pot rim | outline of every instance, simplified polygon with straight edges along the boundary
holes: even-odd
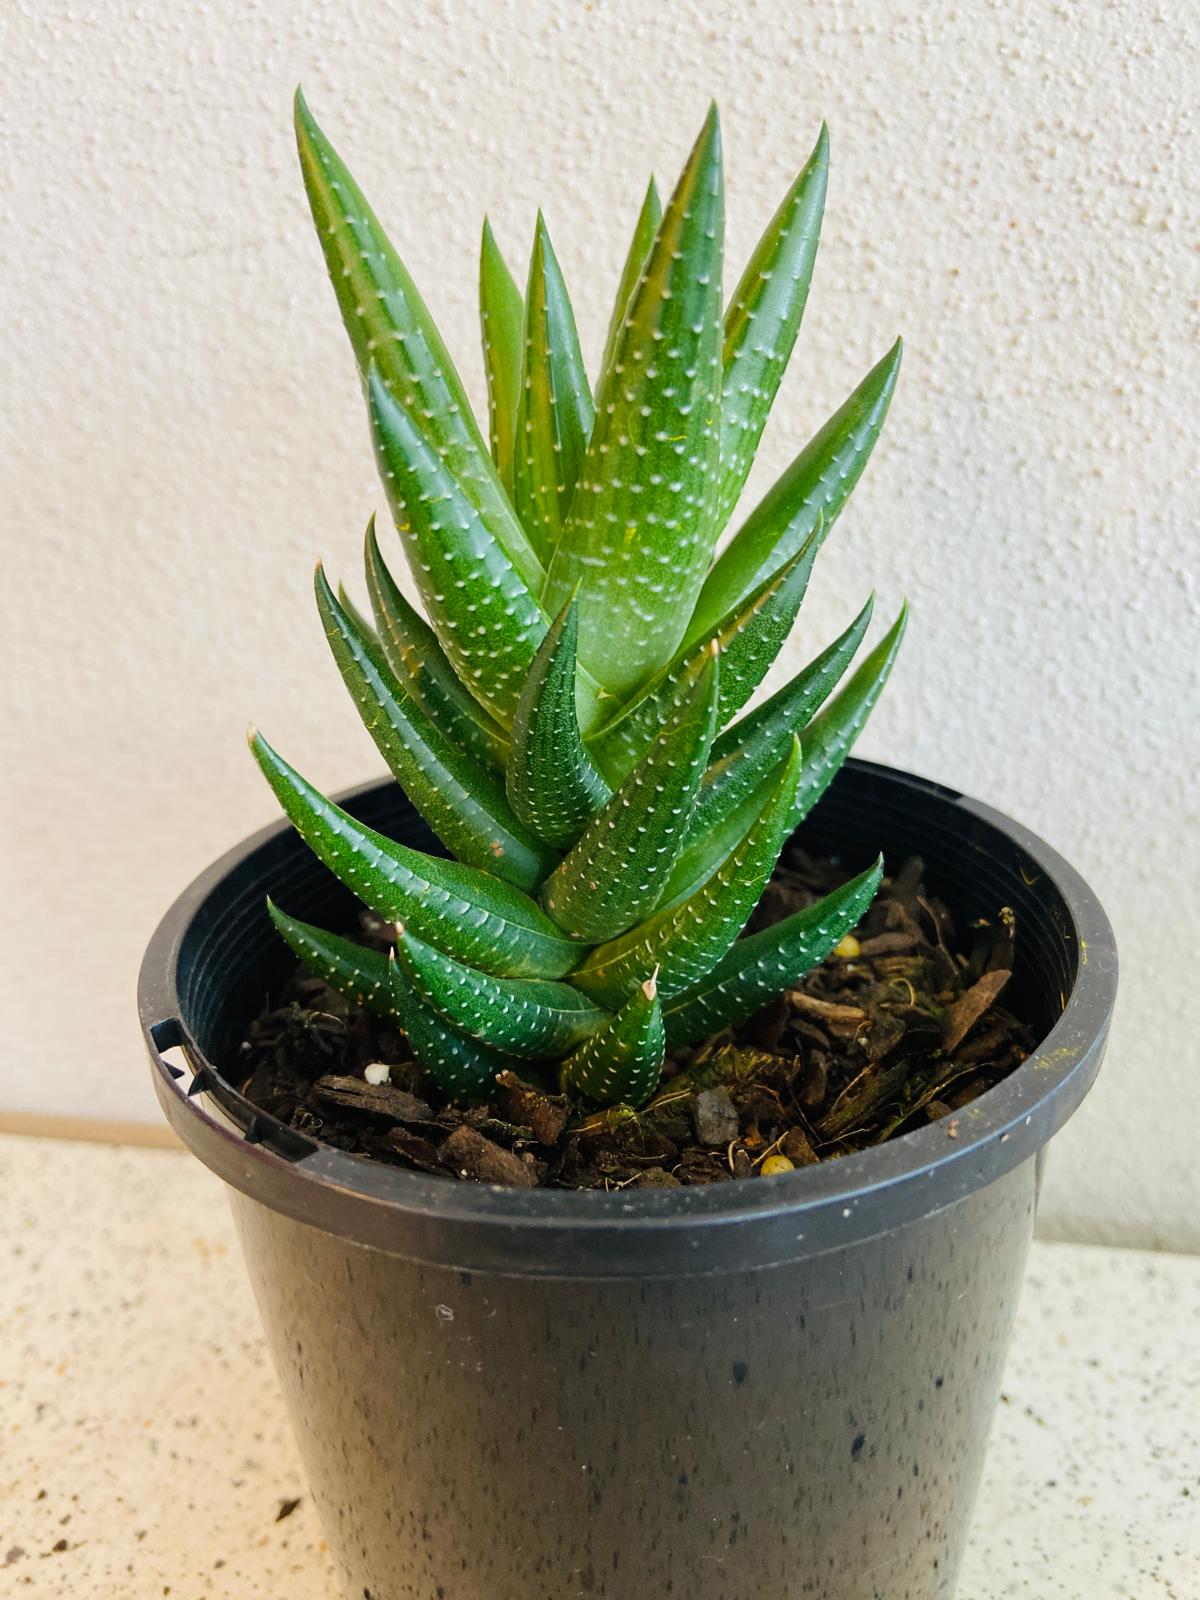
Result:
[[[1079,873],[1044,840],[997,810],[927,779],[874,763],[853,759],[846,765],[863,776],[954,806],[1023,855],[1022,871],[1050,878],[1068,912],[1070,926],[1059,930],[1075,959],[1075,975],[1058,1021],[1022,1066],[955,1115],[856,1154],[754,1182],[615,1192],[491,1187],[417,1173],[320,1145],[259,1111],[223,1079],[197,1046],[182,1015],[177,969],[184,936],[198,912],[231,872],[292,829],[286,818],[251,834],[200,874],[171,905],[148,945],[139,977],[139,1011],[158,1099],[169,1123],[189,1148],[225,1181],[261,1202],[309,1225],[403,1257],[466,1270],[577,1278],[678,1275],[761,1268],[865,1240],[948,1206],[1035,1155],[1078,1106],[1099,1069],[1114,1003],[1118,969],[1114,932],[1098,899]],[[338,796],[343,806],[383,786],[378,779]],[[172,1046],[182,1046],[189,1073],[163,1059]]]

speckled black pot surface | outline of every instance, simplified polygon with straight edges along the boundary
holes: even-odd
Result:
[[[315,1496],[350,1600],[759,1600],[951,1600],[1031,1234],[1043,1147],[1083,1098],[1100,1065],[1117,982],[1113,931],[1086,883],[1044,843],[991,809],[904,773],[851,761],[801,833],[809,848],[857,860],[921,854],[930,887],[967,919],[1013,906],[1019,935],[1010,1004],[1046,1034],[1024,1066],[958,1114],[954,1139],[939,1122],[857,1155],[772,1178],[700,1188],[611,1194],[492,1189],[424,1176],[324,1148],[256,1111],[221,1075],[250,1019],[290,961],[263,911],[267,888],[294,914],[333,925],[350,922],[352,902],[285,824],[263,831],[216,863],[184,893],[157,930],[143,964],[139,1000],[158,1096],[168,1119],[192,1150],[228,1183],[253,1286]],[[427,831],[392,783],[358,789],[342,803],[366,822],[428,849]],[[163,1057],[181,1045],[184,1067]]]

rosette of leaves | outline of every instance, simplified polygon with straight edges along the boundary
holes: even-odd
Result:
[[[871,616],[870,599],[842,632],[765,702],[745,710],[794,624],[817,553],[862,472],[883,423],[901,360],[897,342],[716,552],[717,541],[738,500],[804,312],[826,193],[826,131],[765,231],[727,305],[722,302],[723,178],[718,114],[712,109],[665,208],[650,183],[623,267],[597,386],[589,382],[564,277],[539,214],[525,290],[517,286],[484,224],[479,295],[490,416],[486,440],[450,356],[412,280],[354,180],[298,96],[295,122],[308,200],[364,388],[379,471],[424,615],[410,603],[389,570],[372,524],[365,540],[370,622],[317,571],[316,603],[337,667],[381,755],[448,855],[423,854],[364,826],[317,790],[255,731],[251,746],[284,810],[313,852],[396,932],[387,955],[269,908],[277,928],[301,958],[352,999],[394,1017],[429,1075],[451,1095],[485,1094],[498,1070],[537,1063],[588,1102],[643,1104],[656,1089],[665,1053],[745,1019],[823,958],[863,913],[880,879],[880,862],[813,906],[740,938],[789,836],[830,783],[882,690],[904,633],[904,613],[855,665]]]

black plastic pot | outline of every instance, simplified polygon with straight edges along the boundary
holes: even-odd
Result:
[[[1013,906],[1019,934],[1011,1003],[1045,1026],[1045,1042],[1017,1072],[957,1115],[865,1153],[774,1178],[704,1188],[607,1194],[490,1189],[417,1175],[321,1147],[254,1110],[222,1077],[246,1025],[290,960],[263,912],[266,890],[301,918],[348,926],[353,902],[284,824],[254,836],[208,870],[172,908],[152,939],[141,974],[140,1005],[159,1098],[170,1124],[227,1184],[259,1307],[327,1534],[352,1600],[659,1600],[930,1599],[953,1594],[1032,1227],[1043,1147],[1086,1094],[1101,1061],[1117,980],[1114,936],[1099,903],[1073,869],[1042,842],[987,807],[905,774],[852,761],[803,830],[806,843],[840,852],[850,867],[919,852],[931,886],[967,917]],[[410,842],[431,843],[422,823],[390,782],[343,797],[353,814]],[[160,1052],[183,1044],[191,1074],[167,1063]]]

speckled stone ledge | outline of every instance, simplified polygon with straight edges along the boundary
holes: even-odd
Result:
[[[0,1593],[85,1600],[255,1600],[335,1600],[332,1572],[267,1361],[220,1184],[193,1159],[180,1153],[0,1137]],[[1033,1252],[958,1600],[1198,1600],[1200,1588],[1200,1259],[1040,1243]]]

